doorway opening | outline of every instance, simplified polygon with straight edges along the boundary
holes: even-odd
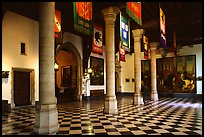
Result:
[[[58,64],[58,69],[56,72],[56,96],[59,102],[75,101],[82,96],[81,87],[82,87],[81,83],[82,79],[82,71],[81,73],[82,67],[82,60],[80,55],[78,51],[74,45],[72,43],[68,42],[59,46],[56,51],[56,57],[55,59]]]

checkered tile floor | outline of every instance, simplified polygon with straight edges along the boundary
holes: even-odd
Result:
[[[118,97],[117,95],[118,107],[118,114],[103,114],[103,99],[97,99],[85,100],[81,102],[62,102],[57,104],[58,110],[58,121],[60,125],[58,135],[102,135],[202,135],[202,101],[198,102],[197,100],[184,98],[160,98],[157,102],[149,101],[145,102],[145,104],[141,106],[134,105],[132,104],[133,100],[133,96],[124,96]],[[32,135],[33,128],[35,123],[35,107],[30,107],[28,108],[14,109],[9,113],[2,115],[2,135]]]

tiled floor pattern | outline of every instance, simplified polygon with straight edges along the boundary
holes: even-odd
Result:
[[[60,126],[57,135],[71,135],[75,134],[82,135],[202,135],[202,102],[197,102],[193,99],[181,98],[161,98],[155,102],[151,101],[145,102],[145,104],[141,106],[133,105],[133,97],[129,96],[124,97],[117,97],[118,105],[118,114],[103,114],[103,99],[93,99],[88,101],[78,102],[63,102],[58,104],[58,121]],[[2,117],[2,135],[32,135],[32,133],[35,121],[35,107],[30,107],[28,108],[24,108],[12,110],[11,113],[3,114]]]

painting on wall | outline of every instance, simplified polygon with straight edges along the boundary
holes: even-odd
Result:
[[[185,56],[181,56],[164,58],[157,59],[157,87],[159,92],[172,91],[175,93],[196,93],[196,74],[195,70],[196,62],[195,58],[196,59],[195,55],[189,55]],[[145,73],[143,74],[147,73],[147,69],[145,69],[145,65],[142,65],[142,74]],[[152,65],[148,63],[148,60],[146,60],[146,64]],[[149,74],[151,74],[150,70],[149,69]],[[145,77],[145,75],[141,75],[144,77]]]
[[[62,67],[62,86],[65,87],[71,87],[72,77],[72,66],[70,65],[68,66]]]
[[[100,58],[98,58],[91,56],[90,59],[90,64],[92,71],[92,73],[90,75],[90,84],[93,85],[104,85],[104,60]]]
[[[196,78],[195,73],[196,75],[195,68],[194,70],[196,64],[195,63],[195,55],[190,55],[186,56],[180,56],[167,58],[173,63],[167,64],[172,68],[176,68],[174,69],[170,69],[166,68],[162,70],[158,70],[159,73],[160,71],[160,74],[158,74],[159,78],[158,80],[161,81],[158,86],[177,93],[195,93],[196,91]],[[165,70],[166,71],[168,71],[167,75],[164,75]],[[162,62],[161,62],[157,64],[159,65],[164,63]],[[173,60],[176,58],[176,61]]]

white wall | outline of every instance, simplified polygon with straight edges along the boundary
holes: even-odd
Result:
[[[128,93],[134,93],[134,82],[132,82],[132,78],[134,78],[134,53],[130,54],[132,55],[126,54],[126,62],[124,62],[120,61],[121,67],[121,92]],[[144,53],[142,52],[140,52],[141,60],[147,60],[144,57]],[[130,81],[128,82],[126,82],[127,77]]]
[[[132,82],[132,78],[134,78],[134,53],[131,54],[133,55],[126,54],[126,62],[121,62],[121,86],[122,84],[121,92],[129,93],[133,93],[134,91],[134,82]],[[184,48],[180,50],[180,55],[196,55],[196,79],[198,76],[202,76],[202,44],[198,44],[191,47],[187,46],[183,47]],[[197,94],[202,94],[202,81],[197,81]],[[147,60],[144,58],[144,54],[142,51],[141,53],[141,60]],[[157,53],[156,58],[161,58],[161,55]],[[130,79],[130,82],[125,82],[125,79],[128,78]],[[171,53],[166,56],[168,57],[172,57],[172,55]],[[150,58],[150,54],[149,54],[149,58]],[[148,51],[149,53],[150,53],[150,51]]]
[[[132,93],[134,93],[134,82],[132,82],[132,78],[134,78],[134,54],[131,55],[127,54],[126,55],[126,62],[124,62],[120,61],[121,67],[121,92]],[[127,79],[131,80],[128,82],[126,82],[126,78]]]
[[[183,55],[196,55],[196,79],[198,76],[202,76],[202,44],[196,44],[198,45],[193,45],[193,47],[186,46],[181,49],[180,48],[180,53],[181,57]],[[202,81],[197,81],[197,94],[202,94]]]
[[[82,37],[76,35],[68,32],[64,32],[63,35],[63,43],[69,42],[73,44],[77,49],[80,54],[82,60],[83,58],[83,41]]]
[[[2,78],[2,99],[4,99],[11,101],[11,71],[13,67],[32,69],[34,69],[35,75],[35,81],[34,85],[35,95],[36,102],[39,98],[39,70],[38,66],[39,62],[39,56],[38,58],[39,52],[39,25],[37,21],[31,19],[17,14],[10,11],[6,11],[2,22],[2,71],[9,71],[9,78]],[[24,55],[20,55],[20,45],[23,41],[26,45],[26,56]]]

